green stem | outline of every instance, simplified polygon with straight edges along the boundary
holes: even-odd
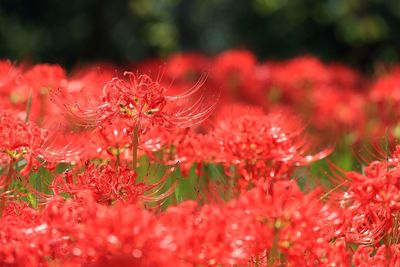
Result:
[[[119,146],[117,146],[116,151],[116,155],[115,166],[115,170],[117,174],[118,172],[119,165],[120,159],[120,150]]]
[[[45,176],[43,175],[42,177],[39,175],[38,175],[35,180],[35,184],[37,192],[35,194],[35,198],[36,202],[35,207],[37,207],[37,206],[40,201],[40,199],[39,192],[43,192],[44,191],[43,187],[43,183],[42,179],[44,179]]]
[[[137,123],[134,129],[132,144],[132,171],[133,169],[136,173],[137,161],[138,143],[139,135],[138,137],[139,127],[139,123]]]
[[[278,219],[276,219],[274,223],[272,246],[272,247],[268,256],[267,262],[267,266],[270,267],[274,266],[274,264],[276,260],[279,255],[279,243],[280,225],[280,220]]]
[[[7,177],[5,183],[4,193],[8,191],[10,187],[12,180],[12,179],[14,175],[15,168],[14,167],[15,163],[15,159],[12,159],[11,163],[10,163],[8,172]],[[2,200],[0,202],[0,217],[2,217],[4,209],[6,204],[6,201],[7,199],[5,195]]]

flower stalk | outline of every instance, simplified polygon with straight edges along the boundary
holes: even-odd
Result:
[[[137,154],[138,150],[139,132],[139,123],[136,123],[133,134],[132,139],[132,170],[136,172],[137,164]]]
[[[280,233],[281,221],[278,219],[276,219],[274,223],[272,246],[272,247],[270,251],[268,259],[267,266],[270,267],[274,266],[274,264],[279,255],[279,237]]]

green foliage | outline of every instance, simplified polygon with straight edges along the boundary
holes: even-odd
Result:
[[[54,62],[70,65],[89,60],[110,60],[114,62],[123,62],[157,56],[166,56],[172,52],[186,50],[198,50],[210,55],[232,47],[243,47],[253,50],[261,57],[285,58],[304,53],[312,53],[325,59],[342,60],[365,68],[365,64],[383,61],[397,61],[400,57],[400,38],[397,33],[400,26],[400,7],[397,0],[257,0],[240,1],[228,0],[136,0],[111,1],[77,0],[63,1],[43,0],[37,1],[5,0],[0,2],[0,56],[13,59]]]

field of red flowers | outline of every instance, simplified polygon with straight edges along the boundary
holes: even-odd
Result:
[[[395,145],[400,133],[400,67],[377,66],[375,73],[367,76],[339,63],[324,63],[313,56],[303,56],[284,61],[260,61],[248,50],[229,50],[211,58],[195,53],[177,54],[165,59],[154,59],[121,67],[105,63],[81,66],[68,72],[59,65],[0,62],[0,266],[400,266],[400,146]]]

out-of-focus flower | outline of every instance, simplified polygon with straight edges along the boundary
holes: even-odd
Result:
[[[213,73],[214,83],[224,88],[224,97],[236,101],[244,102],[250,104],[265,104],[267,99],[267,95],[265,90],[266,82],[269,81],[269,74],[268,69],[263,66],[258,66],[256,58],[250,51],[242,50],[229,50],[217,56],[214,60],[213,64],[214,66]]]
[[[67,81],[65,70],[58,65],[40,64],[34,66],[23,73],[22,82],[21,86],[15,92],[20,94],[22,98],[26,98],[24,102],[25,106],[30,97],[32,96],[30,110],[30,120],[36,122],[40,125],[50,116],[59,114],[60,112],[58,108],[52,104],[48,95],[53,90],[57,89],[66,85]]]
[[[12,93],[21,78],[21,74],[22,70],[7,60],[0,60],[0,106],[4,109],[10,109],[14,107],[16,103],[22,102],[19,96],[14,97]]]
[[[375,114],[379,120],[374,125],[372,131],[379,136],[384,134],[386,130],[397,125],[400,112],[400,67],[396,67],[390,72],[378,78],[372,85],[369,96],[370,103],[371,102],[377,106],[377,113]],[[371,111],[372,115],[374,115]]]
[[[353,133],[358,141],[360,137],[365,134],[365,130],[367,118],[365,113],[366,105],[366,101],[362,94],[354,91],[346,90],[340,90],[336,87],[326,86],[320,86],[318,90],[314,90],[310,95],[312,101],[310,119],[313,127],[321,132],[321,139],[324,138],[327,140],[335,135],[337,140],[337,135],[343,133],[348,134]]]
[[[330,84],[338,87],[354,89],[359,90],[365,89],[366,83],[366,82],[361,74],[356,70],[345,65],[338,63],[333,63],[326,66],[330,74],[331,78]]]
[[[278,88],[282,95],[280,100],[284,102],[302,106],[307,105],[308,101],[305,98],[314,88],[320,84],[324,84],[329,83],[331,77],[329,72],[322,63],[317,58],[310,56],[302,56],[283,62],[272,62],[266,65],[271,69],[271,80],[272,86]]]

